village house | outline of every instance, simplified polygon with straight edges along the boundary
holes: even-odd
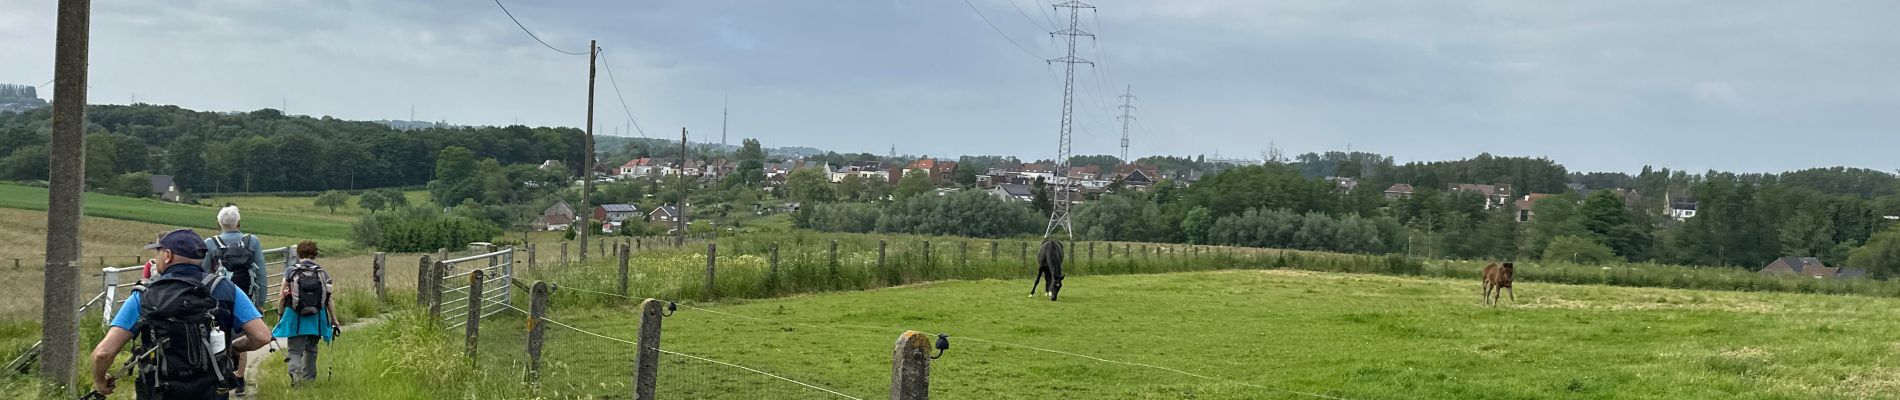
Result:
[[[565,200],[557,202],[546,209],[532,224],[534,229],[548,231],[557,231],[569,229],[572,223],[577,217],[575,212],[571,206]]]
[[[1807,277],[1812,277],[1818,279],[1844,279],[1865,277],[1867,273],[1864,269],[1828,267],[1815,257],[1802,257],[1790,256],[1778,258],[1762,268],[1759,273],[1766,275],[1781,275]]]
[[[172,175],[150,175],[149,180],[152,193],[159,199],[163,201],[174,202],[179,202],[183,200],[182,193],[177,186]]]
[[[1450,185],[1448,193],[1475,193],[1483,197],[1485,202],[1484,209],[1488,210],[1501,207],[1512,202],[1514,195],[1511,185],[1505,184],[1492,185],[1484,184],[1474,184],[1463,183]]]
[[[1020,184],[1001,184],[990,190],[992,195],[1007,201],[1013,201],[1028,202],[1033,201],[1034,196],[1032,191],[1028,185]]]
[[[1347,177],[1329,176],[1325,178],[1325,180],[1334,184],[1336,190],[1343,192],[1350,192],[1357,188],[1358,182],[1355,178]]]
[[[622,227],[631,219],[640,217],[641,213],[637,206],[629,204],[604,204],[595,207],[593,211],[593,219],[602,223],[602,233],[612,233]]]
[[[1067,176],[1071,181],[1088,181],[1097,180],[1101,174],[1100,167],[1095,165],[1089,165],[1085,166],[1073,167],[1068,171]]]
[[[621,166],[618,171],[618,176],[625,178],[642,178],[669,175],[671,168],[667,164],[659,160],[648,158],[640,158],[631,160]]]
[[[1694,198],[1684,193],[1671,191],[1665,193],[1664,202],[1664,214],[1676,221],[1681,222],[1696,215],[1698,203]]]
[[[1409,184],[1401,184],[1393,184],[1383,192],[1384,196],[1387,200],[1397,200],[1407,198],[1409,198],[1415,191],[1413,186]]]
[[[1124,164],[1116,168],[1115,175],[1115,180],[1122,182],[1123,186],[1137,190],[1145,190],[1160,181],[1160,174],[1156,171],[1156,167],[1134,164]]]
[[[665,205],[656,208],[648,214],[648,221],[653,224],[662,228],[666,229],[669,233],[675,231],[678,227],[678,223],[685,218],[681,215],[681,211],[677,205]],[[685,222],[690,224],[690,220]]]
[[[1542,193],[1530,193],[1515,201],[1514,205],[1516,210],[1515,221],[1520,223],[1532,221],[1535,216],[1534,208],[1537,201],[1555,195]]]
[[[930,158],[926,156],[912,162],[902,169],[902,176],[908,176],[914,171],[921,171],[928,175],[933,185],[940,186],[952,181],[952,177],[954,172],[957,167],[957,163],[953,161],[938,160]]]

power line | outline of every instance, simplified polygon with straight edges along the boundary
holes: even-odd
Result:
[[[968,0],[964,0],[965,4],[990,27],[997,33],[1010,43],[1020,50],[1034,58],[1041,59],[1041,56],[1023,46],[1005,33],[993,23],[983,14]]]
[[[1022,16],[1036,26],[1040,28],[1052,31],[1055,30],[1053,22],[1046,26],[1032,17],[1030,16],[1017,5],[1015,0],[1004,0],[1007,2]]]
[[[639,126],[630,111],[630,109],[625,101],[620,89],[617,84],[610,62],[607,61],[607,57],[601,56],[599,58],[607,71],[610,79],[610,83],[614,89],[616,96],[620,103],[629,121],[640,135],[643,139],[648,137]]]
[[[587,53],[566,51],[555,47],[540,38],[527,28],[506,9],[499,0],[494,0],[495,4],[519,27],[532,38],[552,50],[558,52],[571,55],[587,55]]]

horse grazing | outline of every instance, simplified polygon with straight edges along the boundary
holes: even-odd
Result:
[[[1039,249],[1038,256],[1039,267],[1036,279],[1032,286],[1029,296],[1034,297],[1036,292],[1036,288],[1046,278],[1048,282],[1044,290],[1044,294],[1049,297],[1051,301],[1056,301],[1062,288],[1064,276],[1062,266],[1064,259],[1064,247],[1059,240],[1045,240]]]
[[[1510,300],[1515,303],[1514,292],[1512,286],[1514,271],[1514,265],[1510,262],[1506,262],[1501,265],[1495,263],[1487,265],[1482,272],[1484,294],[1480,297],[1486,305],[1495,305],[1500,294],[1507,291],[1510,293]]]

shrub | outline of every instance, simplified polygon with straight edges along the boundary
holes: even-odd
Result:
[[[1583,264],[1599,264],[1614,261],[1620,261],[1612,249],[1607,246],[1587,238],[1566,235],[1553,239],[1544,252],[1543,259],[1549,261],[1568,261]]]
[[[352,240],[357,243],[384,251],[397,252],[428,252],[443,248],[460,248],[468,243],[489,241],[501,233],[500,229],[487,222],[461,216],[447,214],[429,207],[409,207],[390,212],[367,215],[352,227]]]

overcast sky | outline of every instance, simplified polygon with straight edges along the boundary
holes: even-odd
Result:
[[[1118,151],[1117,95],[1132,84],[1138,121],[1132,130],[1133,153],[1258,157],[1272,144],[1290,154],[1348,148],[1389,154],[1401,162],[1463,158],[1480,153],[1551,157],[1577,170],[1634,171],[1646,164],[1693,170],[1775,171],[1834,165],[1900,169],[1900,1],[1453,1],[1099,0],[1078,19],[1098,38],[1081,40],[1077,56],[1097,62],[1076,69],[1076,154],[1112,154]],[[588,39],[598,39],[627,108],[648,137],[674,137],[686,126],[697,140],[719,141],[721,99],[731,96],[730,142],[754,136],[769,145],[926,155],[1004,154],[1030,158],[1053,158],[1059,126],[1062,69],[1041,60],[1063,56],[1064,46],[1046,32],[1069,21],[1043,0],[603,1],[503,1],[528,28],[562,50],[585,52]],[[250,110],[287,104],[289,113],[355,119],[407,119],[413,104],[417,119],[474,125],[585,125],[587,58],[554,52],[533,41],[489,0],[94,0],[90,98],[93,103],[151,102],[204,110]],[[51,79],[56,1],[0,0],[0,81],[39,85]],[[596,87],[597,133],[634,135],[604,66]]]

